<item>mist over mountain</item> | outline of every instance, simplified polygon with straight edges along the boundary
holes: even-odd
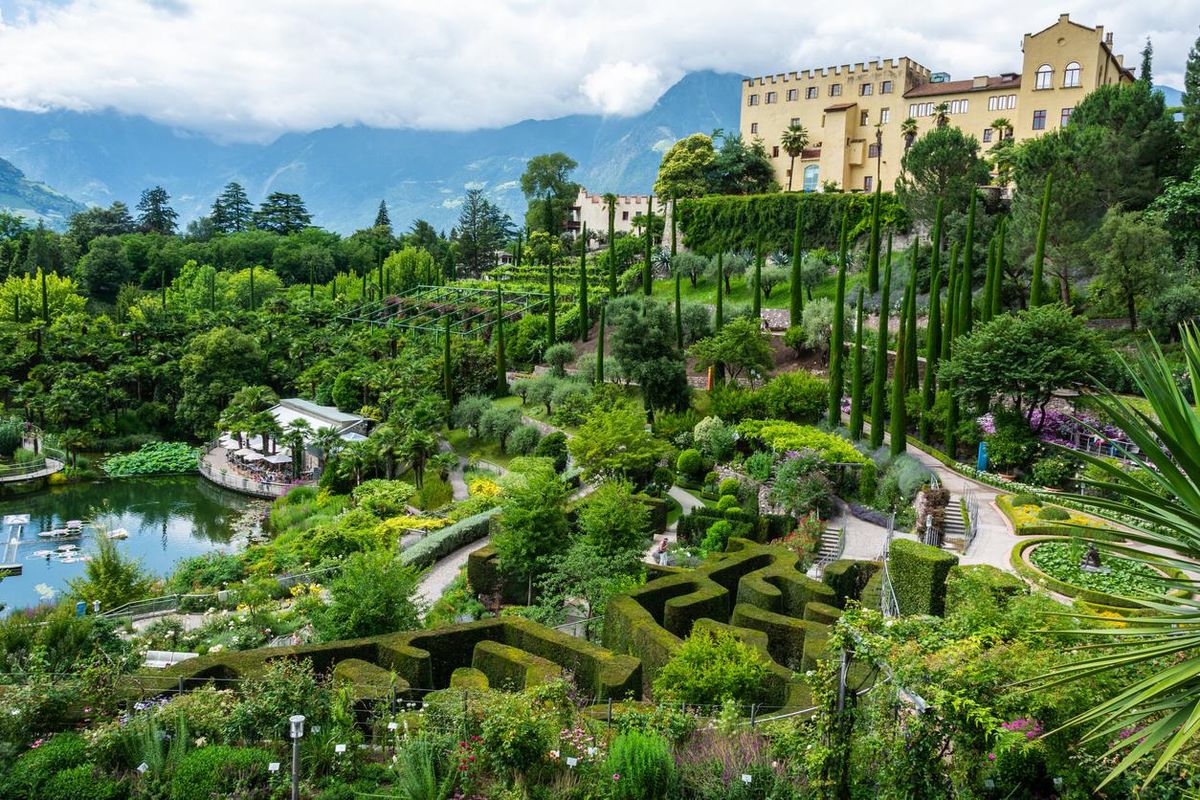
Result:
[[[63,228],[71,215],[84,209],[83,205],[43,184],[29,179],[21,170],[8,161],[0,158],[0,209],[20,216],[32,223],[38,220],[44,221],[49,227]]]
[[[267,144],[223,143],[206,136],[111,111],[86,113],[65,111],[39,113],[0,109],[0,155],[31,179],[86,205],[106,205],[119,199],[134,207],[142,190],[157,184],[167,189],[183,224],[207,213],[215,196],[228,181],[239,180],[255,203],[274,190],[302,195],[317,225],[346,234],[371,223],[380,199],[386,199],[395,226],[405,229],[413,219],[424,218],[445,231],[455,224],[462,196],[467,188],[479,188],[521,223],[526,203],[517,184],[529,156],[562,150],[580,163],[574,178],[594,192],[645,193],[651,188],[663,152],[677,139],[692,133],[739,126],[740,76],[701,71],[682,78],[647,112],[627,117],[576,115],[547,120],[529,120],[502,128],[460,132],[341,127],[285,135]],[[39,211],[53,225],[73,213],[63,207],[48,215]],[[14,202],[0,181],[0,207],[22,207]]]

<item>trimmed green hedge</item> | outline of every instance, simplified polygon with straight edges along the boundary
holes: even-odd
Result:
[[[792,670],[802,670],[803,653],[805,638],[809,632],[821,626],[817,623],[807,620],[803,620],[769,611],[747,603],[740,603],[735,606],[731,624],[740,627],[763,631],[768,637],[768,650],[775,661]]]
[[[487,676],[479,670],[473,667],[459,667],[453,671],[450,681],[450,689],[475,690],[484,690],[489,688],[489,682]]]
[[[667,504],[663,499],[644,494],[638,494],[633,497],[646,506],[649,512],[648,536],[659,536],[665,532],[667,525],[668,508]]]
[[[465,519],[429,534],[399,554],[401,563],[419,568],[424,568],[449,555],[458,549],[486,537],[490,531],[491,519],[501,511],[500,506]]]
[[[494,547],[489,544],[470,552],[467,561],[467,574],[470,587],[477,595],[498,595],[502,604],[509,605],[527,605],[529,588],[525,580],[512,581],[507,579],[500,566],[499,556]]]
[[[388,697],[396,688],[407,688],[406,684],[401,684],[393,673],[373,663],[359,659],[347,659],[336,664],[332,673],[332,680],[335,685],[349,685],[352,689],[354,700],[375,700]]]
[[[1025,561],[1024,555],[1026,551],[1043,543],[1071,541],[1063,536],[1041,536],[1022,540],[1012,549],[1010,563],[1019,575],[1034,584],[1091,605],[1102,606],[1123,613],[1145,607],[1135,601],[1071,584],[1054,577]]]
[[[890,546],[888,568],[901,614],[929,614],[939,616],[945,611],[945,582],[950,569],[958,563],[958,556],[944,550],[907,539],[895,539]]]
[[[750,250],[762,245],[772,249],[790,250],[798,202],[804,204],[802,231],[806,247],[836,249],[843,213],[848,209],[851,241],[870,230],[873,195],[869,193],[844,193],[783,192],[757,195],[713,195],[697,198],[680,199],[676,205],[679,225],[688,248],[706,254],[714,254],[720,249]],[[911,223],[908,214],[892,192],[883,192],[881,196],[881,219],[886,225],[898,230],[907,230]]]
[[[826,625],[833,625],[840,617],[843,611],[839,608],[825,603],[817,602],[809,602],[804,609],[804,619],[810,621]]]
[[[213,745],[191,751],[181,758],[175,769],[171,784],[170,800],[210,800],[214,797],[228,797],[239,796],[248,789],[266,787],[270,782],[268,764],[275,759],[268,751],[255,748],[236,747]]]
[[[881,569],[881,562],[840,559],[827,564],[823,573],[823,581],[832,588],[837,598],[837,606],[844,607],[847,601],[860,599],[871,577]]]
[[[475,645],[472,662],[473,667],[487,678],[488,685],[503,689],[520,690],[548,683],[562,676],[563,670],[562,666],[512,646],[485,639]]]

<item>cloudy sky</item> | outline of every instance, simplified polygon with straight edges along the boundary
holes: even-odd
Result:
[[[959,78],[1019,68],[1021,36],[1052,24],[1062,10],[1084,25],[1102,24],[1116,35],[1116,49],[1135,67],[1146,36],[1155,44],[1155,82],[1181,88],[1186,52],[1200,34],[1200,0],[1076,0],[1068,9],[1028,0],[988,4],[989,13],[963,14],[964,9],[983,6],[958,0],[929,0],[925,2],[787,3],[776,0],[572,0],[173,0],[0,0],[0,106],[31,110],[112,108],[230,139],[268,139],[282,132],[345,124],[466,130],[577,112],[624,114],[641,112],[682,75],[692,70],[713,69],[750,75],[904,55]]]

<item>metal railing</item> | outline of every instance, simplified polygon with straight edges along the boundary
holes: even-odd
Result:
[[[214,469],[202,456],[200,463],[200,471],[203,476],[217,484],[242,493],[263,497],[277,498],[284,495],[293,488],[303,485],[310,485],[311,482],[300,481],[296,482],[277,482],[242,476],[241,474]]]
[[[846,529],[844,525],[838,531],[836,548],[833,552],[825,554],[814,561],[812,568],[817,578],[823,575],[824,567],[842,557],[845,547],[845,541]]]
[[[968,552],[978,532],[979,520],[978,498],[974,490],[968,490],[960,500],[961,508],[965,518],[965,539],[963,549],[964,555]]]
[[[900,615],[898,600],[896,596],[888,567],[889,552],[894,532],[895,516],[894,512],[889,519],[883,552],[881,556],[883,576],[881,591],[881,612],[885,618],[894,618]]]

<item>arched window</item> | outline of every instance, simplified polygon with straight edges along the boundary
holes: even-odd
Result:
[[[1053,72],[1053,68],[1048,64],[1043,64],[1036,70],[1036,78],[1035,89],[1040,90],[1052,88]]]
[[[1076,87],[1080,86],[1080,80],[1081,68],[1079,62],[1071,62],[1065,67],[1063,87]]]
[[[803,190],[807,192],[816,191],[818,187],[819,173],[819,166],[815,164],[811,164],[804,167],[803,176]]]

